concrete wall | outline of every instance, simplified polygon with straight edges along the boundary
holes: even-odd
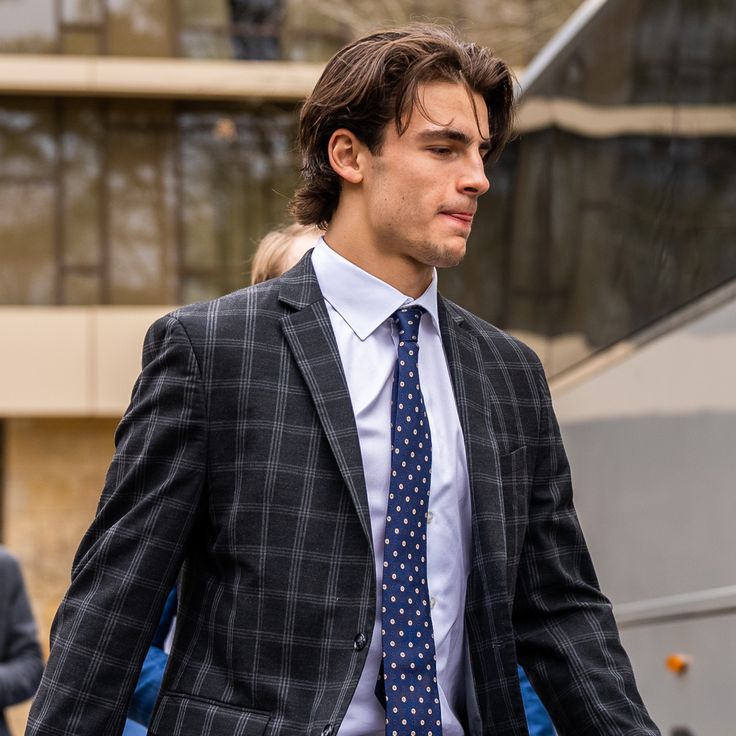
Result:
[[[3,541],[20,559],[40,633],[42,646],[47,654],[50,625],[61,598],[69,584],[71,564],[75,551],[95,512],[106,470],[113,453],[113,437],[117,419],[58,419],[24,418],[6,420],[4,424],[3,523]],[[22,734],[28,708],[25,704],[9,711],[11,726],[15,735]]]
[[[734,704],[727,691],[736,677],[736,494],[733,489],[736,470],[736,298],[630,353],[625,359],[554,392],[556,407],[573,471],[577,506],[604,590],[612,598],[622,626],[622,636],[632,658],[644,699],[664,733],[670,734],[675,727],[687,727],[694,736],[726,736],[733,733]],[[687,673],[676,677],[664,667],[668,654],[682,651],[693,660]]]

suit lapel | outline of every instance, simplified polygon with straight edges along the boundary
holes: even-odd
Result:
[[[354,414],[332,326],[311,262],[311,250],[294,269],[283,277],[279,300],[294,310],[282,318],[283,334],[310,392],[318,416],[341,473],[357,510],[364,533],[372,546],[369,508],[361,454]]]
[[[498,445],[494,430],[494,422],[495,390],[484,369],[480,345],[459,311],[440,297],[439,310],[442,337],[455,394],[459,417],[465,440],[473,512],[472,531],[472,576],[470,581],[468,603],[470,609],[481,603],[479,599],[506,600],[507,587],[506,574],[506,546],[504,528],[504,515]],[[511,624],[498,619],[493,623],[504,627]]]

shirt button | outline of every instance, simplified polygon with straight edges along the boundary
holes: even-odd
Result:
[[[355,636],[353,644],[355,650],[360,651],[364,649],[367,643],[367,639],[364,633],[361,632]]]
[[[427,521],[427,523],[431,523],[434,517],[434,513],[432,511],[428,511],[426,515]]]
[[[333,728],[331,724],[327,724],[327,726],[326,724],[322,730],[321,735],[322,736],[330,736],[333,732]]]
[[[434,597],[430,597],[430,601],[429,601],[431,610],[432,609],[434,609],[436,604],[436,600]]]

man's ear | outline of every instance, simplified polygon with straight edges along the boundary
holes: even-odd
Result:
[[[331,167],[341,178],[350,183],[357,184],[363,181],[363,173],[364,157],[366,148],[353,132],[341,127],[333,132],[328,143],[328,155]]]

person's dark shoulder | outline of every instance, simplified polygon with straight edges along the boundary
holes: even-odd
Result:
[[[16,557],[5,547],[0,545],[0,568],[2,575],[3,582],[6,588],[17,584],[22,580],[21,575],[20,564]]]
[[[0,564],[4,567],[9,567],[18,568],[19,564],[16,557],[4,546],[0,545]]]
[[[543,372],[541,360],[533,349],[519,338],[499,328],[448,299],[442,298],[442,303],[449,319],[453,320],[459,328],[467,330],[478,342],[486,360],[502,361],[511,366],[516,365],[529,369]]]

